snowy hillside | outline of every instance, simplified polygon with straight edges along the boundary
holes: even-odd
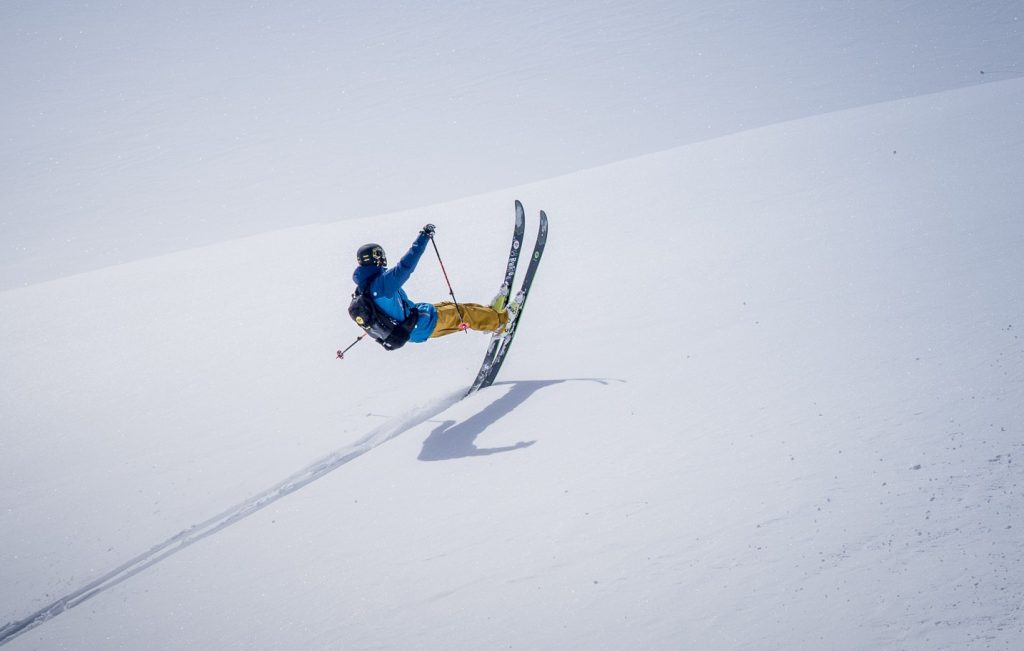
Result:
[[[288,230],[133,263],[0,294],[2,375],[2,610],[11,649],[50,648],[780,648],[1015,648],[1024,633],[1020,497],[1024,390],[1021,188],[1023,81],[1010,81],[876,105],[775,125],[502,192],[382,217]],[[453,284],[464,300],[487,298],[500,272],[515,198],[552,216],[550,246],[516,345],[497,386],[461,401],[487,339],[460,334],[390,354],[364,342],[340,362],[332,354],[359,332],[343,318],[353,248],[373,238],[397,255],[424,221],[434,222]],[[426,258],[408,288],[414,296],[441,300],[446,290],[436,262]]]
[[[621,2],[551,2],[540,0],[351,3],[320,0],[297,2],[146,2],[15,0],[0,5],[0,239],[0,290],[275,229],[381,214],[506,188],[786,120],[1021,76],[1024,20],[1019,0],[860,0],[855,3],[790,0],[649,0]]]
[[[0,646],[11,649],[1019,649],[1024,638],[1024,470],[1024,214],[1024,51],[1020,2],[734,2],[534,3],[350,4],[8,3],[0,8],[0,178]],[[388,353],[367,340],[334,359],[360,332],[345,315],[355,248],[377,240],[395,261],[428,221],[459,300],[489,301],[503,270],[515,198],[525,203],[531,234],[540,208],[552,218],[550,242],[514,347],[496,385],[465,399],[488,337],[463,333]],[[431,250],[405,288],[418,300],[443,301],[449,291]]]

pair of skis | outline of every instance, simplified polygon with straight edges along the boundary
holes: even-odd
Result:
[[[521,320],[526,301],[546,243],[548,227],[548,219],[544,211],[540,211],[540,219],[537,237],[521,287],[512,300],[519,305],[514,318],[503,331],[492,335],[482,364],[474,382],[467,395],[493,384],[510,347]],[[522,204],[516,199],[515,206],[515,224],[510,252],[500,293],[507,300],[511,293],[518,265],[525,232],[525,214]]]

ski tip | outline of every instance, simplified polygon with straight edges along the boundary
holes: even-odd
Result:
[[[516,199],[515,202],[515,208],[518,210],[522,210],[523,206],[520,200]]]

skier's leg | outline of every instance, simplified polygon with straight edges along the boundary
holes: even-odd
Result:
[[[431,338],[435,338],[459,331],[459,317],[453,303],[448,302],[445,302],[434,305],[437,312],[437,322]]]
[[[463,317],[470,328],[474,330],[486,332],[493,332],[502,330],[509,317],[504,310],[496,310],[491,307],[473,303],[468,304],[460,304]]]
[[[472,303],[460,303],[458,307],[462,313],[462,317],[469,328],[477,331],[492,332],[502,329],[507,321],[507,315],[505,311],[497,311],[490,307]],[[439,337],[459,331],[460,320],[458,311],[454,303],[444,302],[435,305],[438,315],[437,324],[431,337]]]

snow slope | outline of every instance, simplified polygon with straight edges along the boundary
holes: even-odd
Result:
[[[272,232],[0,293],[0,532],[0,620],[13,623],[0,636],[12,648],[406,648],[1013,649],[1024,633],[1021,529],[1024,368],[1023,222],[1024,81],[1011,79],[780,123],[491,194],[379,217]],[[551,241],[515,347],[496,386],[462,401],[487,339],[461,334],[389,354],[365,342],[339,362],[332,353],[359,333],[343,316],[355,246],[375,239],[396,256],[429,220],[460,300],[488,299],[502,270],[514,197],[552,216]],[[441,300],[446,292],[436,261],[425,257],[408,288],[413,296]]]
[[[368,216],[493,191],[785,120],[1024,75],[1020,0],[866,0],[824,3],[795,0],[631,0],[616,2],[549,2],[541,0],[447,0],[443,3],[221,0],[213,2],[10,0],[0,6],[0,288],[5,289],[273,229]]]

